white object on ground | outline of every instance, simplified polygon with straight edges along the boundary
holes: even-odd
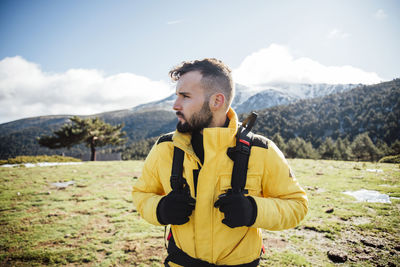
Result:
[[[51,166],[68,165],[73,165],[82,164],[82,162],[41,162],[39,163],[33,163],[15,164],[8,164],[0,165],[2,167],[17,167],[23,165],[26,167],[44,167]]]
[[[51,185],[59,188],[65,188],[69,186],[70,185],[76,184],[75,183],[75,181],[68,181],[66,182],[61,182],[51,183]]]
[[[361,190],[355,191],[346,191],[342,193],[355,197],[358,201],[370,202],[379,203],[391,203],[390,198],[387,194],[382,194],[377,191],[362,189]]]
[[[383,173],[383,170],[377,169],[366,169],[367,173],[368,172]]]

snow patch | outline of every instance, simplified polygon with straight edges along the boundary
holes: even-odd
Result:
[[[82,164],[82,162],[42,162],[38,163],[33,163],[15,164],[8,164],[0,165],[2,167],[15,167],[24,166],[29,168],[32,167],[46,167],[50,166],[69,165],[75,165]]]
[[[70,185],[74,185],[75,183],[75,181],[69,181],[65,182],[61,182],[51,183],[51,185],[56,187],[59,188],[65,188],[69,186]]]
[[[377,169],[366,169],[367,173],[368,172],[383,173],[383,170]]]
[[[342,193],[355,197],[358,201],[363,202],[382,203],[391,203],[390,198],[388,195],[379,193],[378,191],[362,189],[361,190],[355,191],[346,191]]]

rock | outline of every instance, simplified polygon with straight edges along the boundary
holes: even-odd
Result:
[[[366,254],[369,254],[373,251],[369,248],[366,248],[362,251]]]
[[[379,240],[368,239],[364,238],[365,239],[361,239],[361,243],[362,243],[367,246],[381,249],[382,248],[385,246],[380,242],[379,241]]]
[[[125,253],[135,252],[137,250],[137,246],[132,244],[126,244],[123,249]]]
[[[327,252],[327,255],[330,260],[335,263],[343,263],[347,261],[348,257],[346,253],[334,250],[331,250]]]
[[[325,213],[333,213],[334,209],[335,208],[330,208],[326,210],[325,209]]]

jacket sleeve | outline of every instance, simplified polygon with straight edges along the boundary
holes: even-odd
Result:
[[[301,188],[282,153],[271,140],[265,158],[265,169],[262,179],[263,197],[253,197],[257,205],[257,217],[255,223],[251,226],[262,228],[269,230],[282,230],[291,228],[297,226],[307,213],[308,209],[308,201],[305,191]]]
[[[148,222],[155,225],[162,225],[158,222],[156,213],[157,207],[159,202],[165,193],[162,185],[158,171],[157,165],[159,160],[160,154],[159,148],[156,143],[149,153],[145,161],[141,176],[139,177],[132,190],[133,202],[141,216],[144,219]]]

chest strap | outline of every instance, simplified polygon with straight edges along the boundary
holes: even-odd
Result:
[[[202,260],[194,258],[190,256],[176,246],[173,236],[172,235],[169,241],[168,251],[168,255],[164,262],[165,266],[170,266],[167,262],[172,262],[180,265],[186,267],[254,267],[258,266],[260,259],[260,258],[257,259],[249,263],[234,265],[220,265],[212,264]]]

